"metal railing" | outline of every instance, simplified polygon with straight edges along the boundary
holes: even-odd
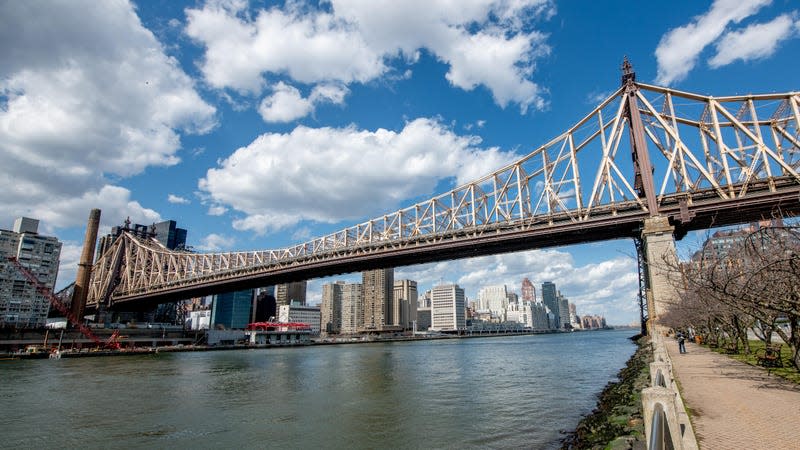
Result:
[[[698,448],[696,438],[672,373],[672,363],[664,344],[662,330],[656,329],[650,335],[654,361],[650,364],[651,386],[642,390],[643,413],[645,421],[645,434],[649,450],[677,449],[686,450],[694,450]]]

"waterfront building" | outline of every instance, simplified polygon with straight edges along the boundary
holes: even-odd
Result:
[[[358,283],[349,283],[342,286],[342,320],[340,332],[343,334],[356,334],[363,326],[363,294],[362,285]]]
[[[558,300],[559,322],[559,329],[569,328],[570,321],[569,314],[569,303],[567,298],[561,294],[560,290],[557,296]]]
[[[364,307],[363,312],[363,327],[364,331],[382,331],[390,328],[395,328],[395,322],[393,302],[394,292],[394,268],[370,270],[362,272],[362,278],[363,300]]]
[[[324,284],[322,288],[321,319],[321,330],[326,333],[333,334],[337,334],[341,331],[342,323],[342,308],[343,290],[346,283],[342,281]]]
[[[548,318],[548,314],[547,307],[543,303],[539,302],[534,302],[530,304],[531,309],[532,323],[533,321],[532,328],[536,330],[546,330],[550,328],[550,323]]]
[[[604,317],[600,315],[584,315],[582,318],[582,325],[584,329],[598,329],[607,327],[606,321]]]
[[[464,330],[466,327],[465,312],[465,299],[464,290],[456,284],[443,285],[435,286],[432,290],[431,329],[441,331],[449,331]]]
[[[508,303],[508,292],[505,285],[500,285],[494,286],[483,287],[479,292],[479,310],[484,311],[488,310],[496,318],[501,322],[506,320],[506,310]]]
[[[431,307],[421,307],[417,309],[417,325],[416,327],[417,331],[424,331],[428,330],[431,326]]]
[[[57,238],[38,234],[39,220],[22,217],[15,220],[12,231],[0,229],[0,327],[32,328],[45,326],[50,306],[49,300],[43,295],[8,261],[8,257],[15,257],[24,266],[29,269],[48,290],[52,291],[58,275],[60,253],[62,245]]]
[[[196,330],[209,329],[211,321],[211,310],[197,310],[188,312],[185,321],[185,328],[188,330]]]
[[[394,284],[394,295],[393,300],[394,304],[399,306],[400,319],[398,324],[405,329],[411,329],[413,326],[413,322],[417,320],[417,301],[418,297],[417,282],[412,280],[397,280]]]
[[[265,288],[260,288],[257,290],[256,305],[253,317],[252,322],[263,322],[274,321],[277,316],[277,302],[274,295],[274,286],[270,286]]]
[[[292,304],[294,301],[304,306],[306,303],[306,297],[307,281],[300,281],[285,284],[281,284],[274,287],[275,291],[276,304],[279,306]]]
[[[543,302],[553,316],[555,320],[551,323],[551,327],[556,329],[561,328],[559,323],[560,317],[557,295],[556,285],[549,281],[547,281],[542,284],[542,298]]]
[[[282,323],[297,322],[307,324],[311,327],[311,335],[320,335],[321,312],[319,307],[303,305],[297,303],[293,303],[289,305],[279,305],[278,322]]]
[[[221,327],[227,329],[244,329],[251,320],[251,314],[253,306],[255,302],[255,291],[252,289],[225,293],[215,295],[212,302],[211,326],[214,328]]]
[[[536,292],[535,287],[531,281],[527,277],[522,280],[521,287],[521,297],[523,302],[536,302]]]

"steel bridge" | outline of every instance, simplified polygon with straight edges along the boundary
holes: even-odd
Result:
[[[718,97],[707,96],[639,83],[626,60],[621,87],[569,129],[505,167],[436,197],[288,248],[245,252],[195,253],[168,250],[156,242],[123,233],[92,267],[86,307],[130,307],[343,273],[483,255],[620,238],[639,238],[645,218],[666,217],[678,238],[693,230],[800,213],[800,92]]]

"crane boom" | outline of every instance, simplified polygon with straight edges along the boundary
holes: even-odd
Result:
[[[108,341],[104,342],[88,327],[80,320],[71,313],[70,309],[43,284],[38,279],[30,270],[22,265],[15,256],[7,258],[12,264],[36,289],[39,293],[43,295],[49,300],[50,304],[66,317],[68,321],[84,335],[95,343],[96,345],[112,349],[119,349],[120,345],[116,340],[118,336],[118,332],[109,339]]]

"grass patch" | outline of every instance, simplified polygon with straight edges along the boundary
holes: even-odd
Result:
[[[781,347],[781,360],[783,367],[765,368],[759,365],[756,355],[760,350],[765,348],[765,342],[758,340],[749,340],[750,350],[749,354],[740,353],[738,354],[726,354],[724,348],[716,348],[710,349],[716,352],[754,366],[760,367],[770,373],[778,376],[796,384],[800,384],[800,372],[792,364],[792,355],[791,350],[788,345],[784,344]]]

